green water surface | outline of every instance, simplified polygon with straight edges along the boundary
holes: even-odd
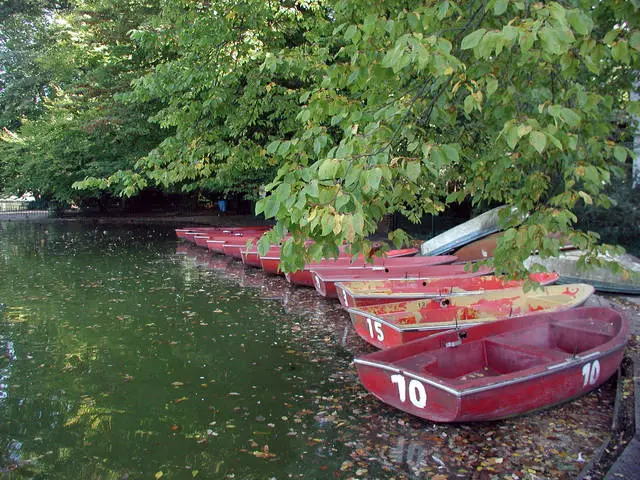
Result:
[[[327,382],[332,366],[313,357],[313,332],[303,332],[299,323],[305,319],[287,314],[279,297],[265,295],[261,288],[243,288],[238,280],[241,263],[227,269],[206,268],[210,253],[190,258],[176,253],[177,242],[171,229],[105,225],[0,223],[0,301],[3,305],[0,315],[0,463],[4,471],[27,478],[267,478],[334,469],[343,461],[332,441],[334,425],[318,414],[318,399],[333,393]],[[348,362],[348,357],[336,350],[331,362]]]
[[[409,416],[378,402],[361,387],[352,363],[353,355],[372,350],[351,331],[347,316],[337,302],[321,298],[311,289],[290,287],[283,279],[242,267],[242,263],[178,242],[172,228],[73,222],[0,222],[0,479],[165,479],[413,478],[572,478],[606,435],[611,409],[611,394],[603,390],[549,413],[486,425],[434,425]]]

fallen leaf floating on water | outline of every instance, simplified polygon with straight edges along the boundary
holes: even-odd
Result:
[[[262,451],[258,450],[251,453],[258,458],[272,458],[277,456],[269,451],[269,447],[268,445],[264,445],[263,449],[261,450]]]
[[[351,461],[346,460],[346,461],[343,462],[340,468],[341,471],[345,471],[353,467],[354,465],[355,464]]]

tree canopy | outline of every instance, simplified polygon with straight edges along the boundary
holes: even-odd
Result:
[[[145,187],[235,193],[258,199],[256,212],[276,221],[276,227],[261,248],[292,232],[283,249],[285,268],[296,268],[307,258],[335,254],[339,244],[348,243],[355,252],[371,249],[369,238],[385,214],[399,213],[415,222],[465,200],[480,208],[506,204],[518,213],[502,218],[504,233],[494,260],[501,271],[522,272],[522,260],[536,249],[543,255],[556,254],[564,240],[591,251],[598,244],[598,234],[575,230],[576,206],[609,206],[606,185],[626,180],[625,168],[631,155],[624,142],[640,109],[629,97],[640,63],[639,5],[621,0],[537,2],[523,0],[429,1],[292,0],[275,2],[253,0],[159,1],[132,0],[116,5],[100,0],[82,0],[40,16],[42,22],[59,26],[45,30],[54,47],[36,48],[37,61],[16,61],[14,65],[35,65],[48,72],[45,108],[35,120],[21,121],[17,141],[0,143],[8,183],[22,177],[25,189],[37,167],[65,175],[58,196],[93,195],[105,189],[117,195],[134,195]],[[399,245],[409,240],[405,232],[392,230],[388,237]],[[14,88],[19,76],[13,66],[11,76],[1,75]],[[55,186],[39,182],[40,191],[51,192]],[[309,237],[317,242],[309,249],[304,244]],[[53,11],[44,3],[40,12]],[[7,98],[0,96],[4,112]]]

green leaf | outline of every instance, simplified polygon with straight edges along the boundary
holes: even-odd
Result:
[[[472,94],[468,94],[464,101],[464,110],[468,115],[472,112],[476,105],[476,102]]]
[[[464,37],[461,43],[461,49],[463,50],[472,49],[476,47],[479,43],[486,32],[486,29],[482,28],[471,33]]]
[[[532,131],[529,135],[529,143],[535,148],[538,153],[542,153],[545,149],[547,144],[547,139],[544,133],[537,131]]]
[[[581,35],[586,36],[590,34],[593,28],[593,23],[592,19],[581,10],[577,9],[571,9],[566,12],[566,16],[569,23],[575,32]]]
[[[503,130],[505,141],[512,151],[516,146],[521,136],[518,133],[518,127],[512,123],[508,123]]]
[[[563,52],[563,46],[558,33],[556,29],[550,27],[546,27],[541,28],[539,32],[539,36],[542,43],[543,49],[552,54],[557,55]]]
[[[629,40],[629,46],[635,50],[640,52],[640,32],[636,31],[631,36]]]
[[[497,79],[493,77],[489,77],[486,81],[486,86],[487,98],[491,97],[496,91],[498,89],[499,83]]]
[[[640,116],[640,101],[630,101],[627,105],[627,112],[628,112],[633,115]]]
[[[617,61],[621,62],[627,65],[630,63],[630,57],[628,49],[628,45],[626,41],[621,40],[612,45],[611,50],[612,58]]]
[[[323,161],[320,165],[318,171],[318,179],[323,180],[334,179],[339,166],[339,160],[332,158],[328,158]]]
[[[614,156],[619,162],[624,163],[627,157],[627,149],[621,146],[615,146],[614,149]]]
[[[326,236],[333,231],[335,224],[335,217],[327,212],[326,211],[323,215],[321,220],[322,236]]]
[[[444,0],[446,1],[439,2],[439,5],[437,13],[437,17],[440,21],[441,20],[445,18],[447,14],[449,9],[450,3],[448,0]]]
[[[459,160],[459,155],[458,150],[454,147],[450,145],[442,145],[441,147],[444,154],[449,163],[457,163]]]
[[[355,36],[358,30],[356,25],[350,25],[346,30],[344,36],[345,41],[351,41]]]
[[[291,142],[289,141],[283,141],[285,142],[281,142],[279,146],[277,151],[278,155],[283,156],[283,157],[287,155],[291,146]]]
[[[444,166],[446,165],[446,158],[440,146],[433,146],[429,153],[429,159],[436,170],[440,170]]]
[[[278,146],[279,148],[281,142],[277,140],[272,142],[267,146],[267,153],[273,155],[278,150]]]
[[[382,66],[389,68],[395,69],[404,53],[404,48],[398,44],[396,47],[391,50],[389,50],[382,60]]]
[[[559,113],[560,118],[571,127],[575,127],[579,125],[581,121],[580,115],[570,108],[562,107]]]
[[[415,161],[411,161],[406,163],[406,175],[409,180],[413,182],[417,181],[419,177],[421,172],[421,168],[419,162]]]
[[[340,193],[337,197],[335,202],[335,206],[336,210],[341,211],[343,207],[344,207],[349,203],[351,198],[350,195]]]
[[[583,200],[587,205],[592,205],[593,203],[592,197],[585,192],[583,191],[579,191],[578,194]]]
[[[366,185],[371,189],[375,191],[378,190],[382,177],[382,172],[380,168],[377,167],[367,172]]]
[[[584,177],[585,181],[596,184],[600,182],[601,181],[601,177],[599,173],[597,168],[591,165],[585,167],[584,172]]]
[[[508,6],[509,0],[496,0],[494,6],[494,15],[498,16],[502,14],[506,11]]]

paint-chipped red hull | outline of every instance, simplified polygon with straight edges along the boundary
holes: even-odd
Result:
[[[447,264],[455,261],[456,257],[451,255],[426,257],[428,256],[414,256],[417,249],[404,249],[400,250],[391,250],[387,252],[386,257],[375,257],[366,262],[362,257],[354,260],[347,255],[334,259],[328,259],[306,265],[304,269],[288,273],[285,275],[288,281],[292,284],[314,288],[314,284],[312,270],[318,270],[342,268],[348,271],[359,269],[362,270],[371,270],[385,266],[404,267],[430,266]]]
[[[525,292],[522,287],[518,287],[480,293],[374,305],[348,309],[356,333],[364,340],[378,348],[391,348],[427,336],[458,327],[462,328],[481,323],[488,323],[511,317],[522,316],[540,312],[548,312],[569,309],[583,304],[594,291],[592,286],[580,284],[549,286]]]
[[[511,280],[505,277],[500,277],[489,275],[470,277],[453,277],[432,279],[410,280],[382,280],[347,282],[340,282],[336,283],[337,296],[343,307],[347,308],[394,302],[415,300],[453,295],[479,293],[483,292],[523,286],[524,280]],[[534,273],[529,275],[530,279],[542,286],[554,283],[559,279],[559,275],[552,272],[547,273]]]
[[[450,331],[428,337],[397,347],[356,358],[355,363],[363,386],[382,402],[424,419],[437,422],[465,422],[497,420],[522,414],[562,403],[585,394],[601,385],[614,373],[620,364],[629,334],[628,322],[620,313],[608,308],[578,308],[559,312],[529,315],[463,329],[466,337],[461,340],[459,331]]]
[[[378,269],[363,269],[359,272],[354,269],[347,271],[340,269],[330,269],[312,270],[312,274],[315,288],[322,295],[329,298],[337,298],[336,282],[394,279],[411,279],[420,280],[438,278],[449,278],[454,277],[459,278],[472,277],[489,274],[493,271],[486,267],[480,267],[475,272],[461,264],[449,265],[434,265],[396,268],[392,266]]]

